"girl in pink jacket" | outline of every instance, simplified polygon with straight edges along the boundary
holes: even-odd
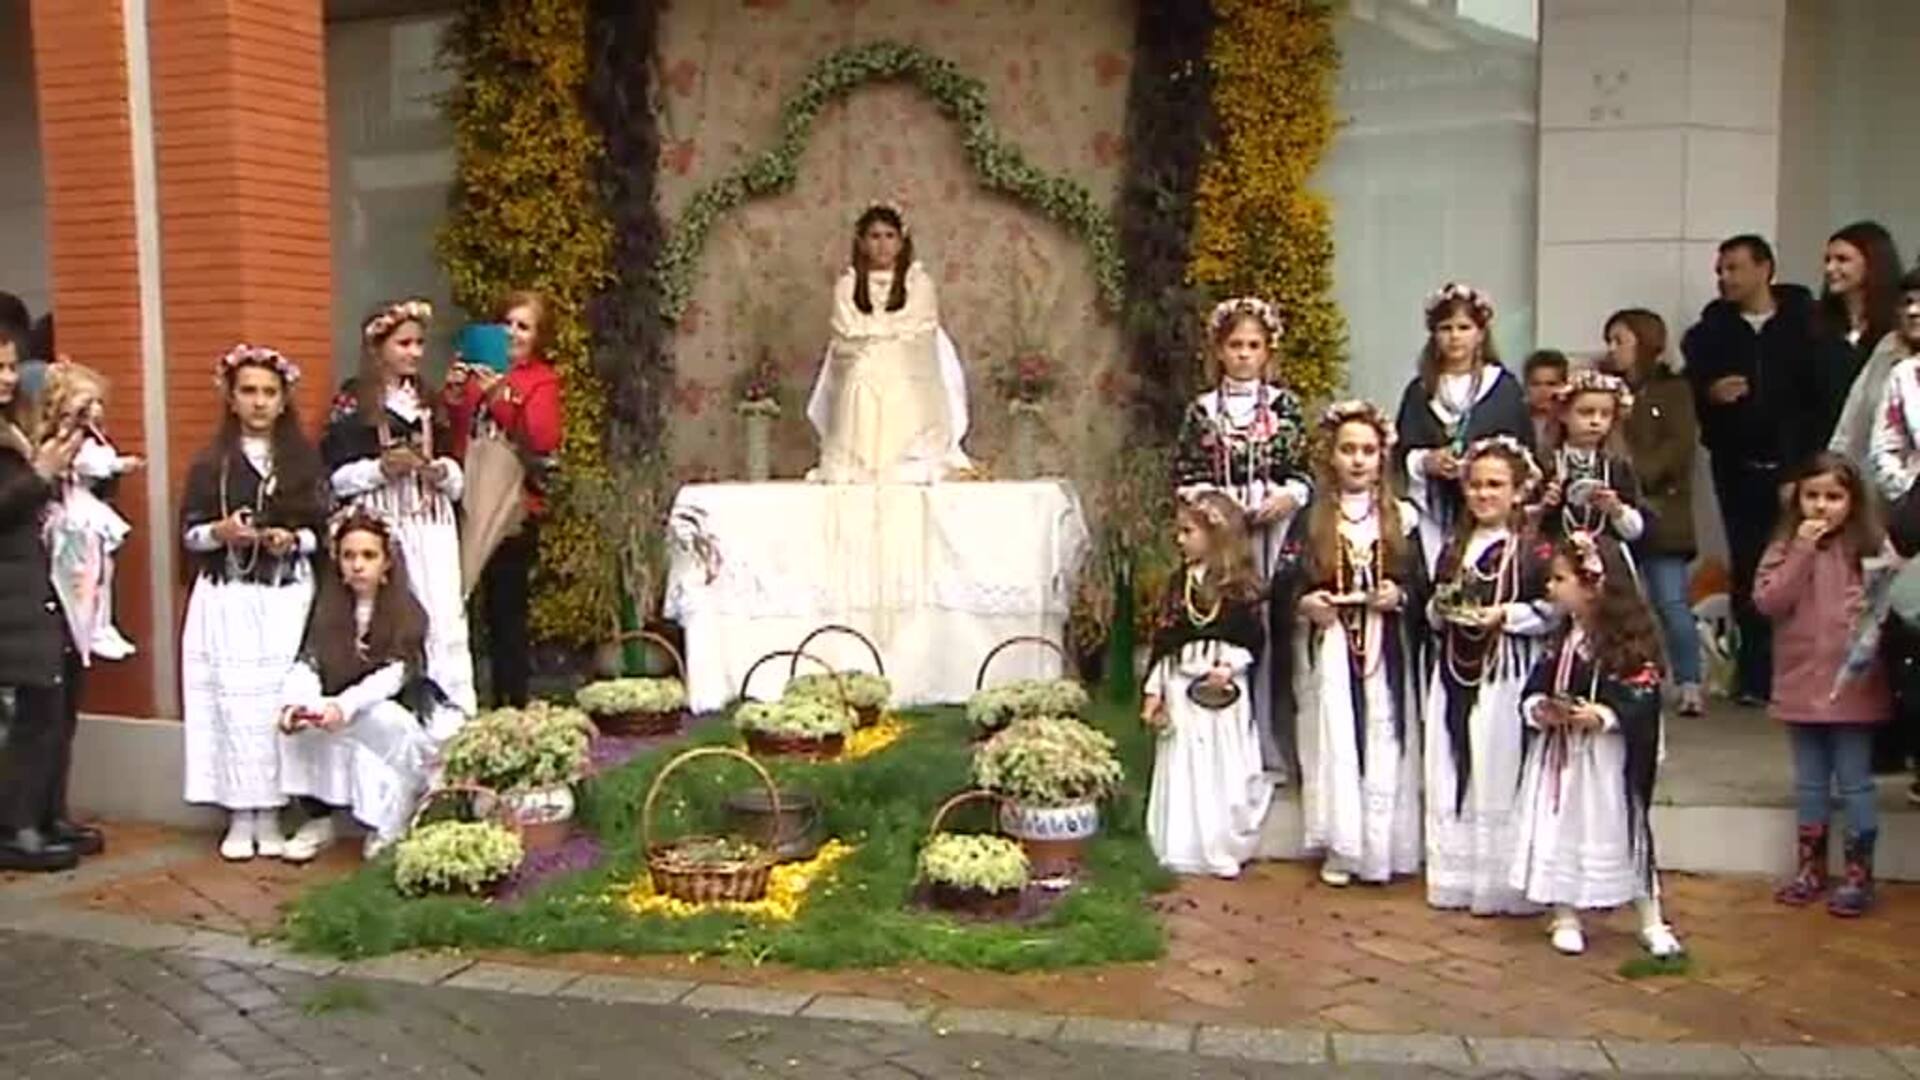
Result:
[[[1873,858],[1877,827],[1871,753],[1874,727],[1888,719],[1892,704],[1885,674],[1877,658],[1864,673],[1840,682],[1836,678],[1847,656],[1864,601],[1862,560],[1884,554],[1885,538],[1858,469],[1847,458],[1821,452],[1795,484],[1775,538],[1759,563],[1754,590],[1754,606],[1773,623],[1774,659],[1771,714],[1789,726],[1797,797],[1798,868],[1794,877],[1775,892],[1777,901],[1797,907],[1811,903],[1826,891],[1831,789],[1838,786],[1848,832],[1845,844],[1845,879],[1827,900],[1830,913],[1848,918],[1864,914],[1873,900]]]

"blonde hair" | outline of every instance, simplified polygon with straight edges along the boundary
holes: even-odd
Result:
[[[1244,511],[1232,498],[1218,491],[1204,491],[1180,500],[1177,510],[1177,520],[1190,522],[1207,537],[1207,551],[1203,561],[1207,571],[1203,591],[1236,599],[1250,599],[1259,593],[1259,583],[1254,570]]]
[[[76,402],[84,390],[92,389],[96,400],[104,402],[110,385],[105,377],[95,370],[70,361],[63,361],[49,366],[41,400],[37,424],[40,434],[51,434],[59,431],[63,421],[69,419],[84,420],[76,415]]]

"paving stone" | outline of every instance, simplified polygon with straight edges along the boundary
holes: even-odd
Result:
[[[936,1013],[928,1023],[940,1033],[972,1033],[1003,1036],[1031,1040],[1046,1040],[1056,1037],[1067,1018],[1059,1015],[1002,1010],[963,1008],[945,1008]]]
[[[444,985],[466,989],[545,996],[556,993],[579,978],[577,973],[556,969],[538,968],[492,962],[479,962],[461,971],[446,981]]]
[[[1602,1048],[1620,1072],[1660,1074],[1679,1076],[1747,1076],[1756,1073],[1755,1065],[1736,1047],[1717,1044],[1689,1043],[1667,1043],[1603,1039]]]
[[[1337,1064],[1422,1065],[1449,1068],[1469,1068],[1473,1063],[1464,1041],[1458,1037],[1427,1034],[1382,1034],[1337,1032],[1331,1037],[1333,1059]]]
[[[926,1019],[931,1010],[892,1000],[849,995],[823,994],[815,997],[799,1014],[810,1018],[882,1024],[918,1025]]]
[[[1789,1077],[1808,1080],[1907,1080],[1907,1071],[1886,1054],[1870,1048],[1750,1045],[1742,1048],[1762,1073],[1769,1076]]]
[[[664,1005],[680,1001],[699,984],[690,981],[611,975],[586,975],[560,989],[559,996],[587,999],[595,1001]]]
[[[435,986],[474,964],[473,959],[447,954],[422,954],[404,953],[358,961],[343,968],[341,974],[357,978]]]
[[[1068,1017],[1057,1036],[1060,1041],[1167,1051],[1189,1051],[1194,1043],[1194,1026],[1134,1020],[1119,1020],[1097,1017]]]
[[[788,1016],[798,1013],[815,996],[809,993],[718,984],[702,984],[681,999],[680,1004],[687,1007],[706,1010]]]
[[[284,948],[270,943],[258,942],[240,935],[207,930],[196,930],[176,949],[188,955],[238,965],[254,967],[270,966],[289,954]]]
[[[1470,1051],[1482,1067],[1528,1071],[1564,1071],[1575,1072],[1608,1071],[1612,1064],[1595,1041],[1533,1038],[1474,1037],[1466,1040]]]
[[[1920,1078],[1920,1047],[1900,1046],[1896,1047],[1885,1048],[1885,1052],[1907,1071],[1915,1077]]]
[[[189,939],[190,932],[185,928],[117,914],[80,909],[44,908],[11,923],[8,928],[16,931],[142,950],[176,948]]]
[[[1318,1065],[1329,1062],[1328,1037],[1324,1032],[1216,1026],[1201,1026],[1195,1038],[1195,1051],[1203,1055],[1287,1064]]]

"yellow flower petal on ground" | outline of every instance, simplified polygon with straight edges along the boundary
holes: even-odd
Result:
[[[633,884],[615,889],[616,898],[632,914],[684,918],[711,912],[734,913],[771,922],[789,922],[798,916],[811,885],[854,851],[853,847],[836,839],[825,842],[814,857],[805,861],[778,865],[770,872],[767,893],[762,900],[745,903],[729,902],[705,904],[694,904],[656,893],[649,874],[643,872]]]
[[[880,752],[899,740],[908,731],[908,725],[897,717],[889,714],[873,725],[853,731],[848,738],[842,760],[854,761]]]

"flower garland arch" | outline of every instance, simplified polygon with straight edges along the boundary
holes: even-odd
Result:
[[[754,198],[788,191],[797,179],[799,162],[821,108],[871,81],[911,82],[932,98],[943,115],[961,126],[964,151],[982,186],[1025,202],[1078,236],[1089,247],[1100,295],[1109,311],[1119,312],[1123,298],[1124,273],[1114,220],[1082,184],[1035,167],[1017,147],[1001,140],[990,122],[986,85],[948,61],[914,45],[885,40],[839,49],[816,64],[782,108],[778,143],[698,191],[687,201],[662,249],[655,270],[663,318],[676,322],[691,297],[698,261],[711,228],[720,217]]]

